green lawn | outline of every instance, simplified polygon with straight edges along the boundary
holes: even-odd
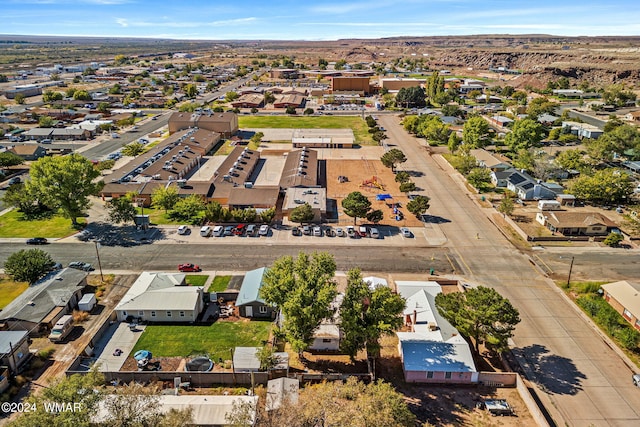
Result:
[[[7,238],[11,237],[18,238],[42,237],[51,238],[58,238],[65,237],[77,232],[71,225],[70,219],[64,218],[60,215],[55,215],[48,219],[38,220],[25,220],[20,212],[15,208],[0,217],[0,238]],[[82,224],[86,221],[82,218],[78,218],[78,222]]]
[[[24,291],[28,288],[28,283],[24,282],[16,282],[12,280],[7,277],[0,277],[0,309],[2,309],[6,306]]]
[[[337,129],[350,128],[353,130],[356,144],[367,145],[376,145],[368,131],[368,127],[363,119],[359,116],[289,116],[241,116],[239,119],[239,128],[285,128],[289,129],[318,128]]]
[[[190,355],[207,354],[212,360],[216,361],[220,358],[227,360],[231,358],[230,349],[239,346],[253,346],[260,347],[268,338],[272,323],[265,321],[240,321],[238,322],[217,322],[209,326],[195,326],[191,325],[179,326],[170,326],[150,325],[146,327],[132,351],[132,355],[139,350],[147,350],[157,357],[186,357]]]
[[[221,292],[227,289],[229,283],[231,279],[231,276],[215,276],[208,290],[209,293],[217,292]]]
[[[204,286],[206,282],[209,277],[208,275],[186,275],[186,276],[185,280],[188,285],[193,286]]]
[[[140,208],[137,208],[138,213],[141,214],[144,210],[144,215],[149,215],[151,223],[159,225],[180,225],[181,223],[175,220],[169,218],[165,213],[163,209],[158,209],[151,207],[145,207],[144,209]]]

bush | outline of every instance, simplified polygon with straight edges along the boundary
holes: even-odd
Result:
[[[73,319],[75,323],[83,322],[87,320],[89,317],[89,313],[84,311],[76,310],[74,310],[72,314]]]
[[[37,356],[39,358],[45,360],[51,357],[55,351],[55,347],[48,347],[38,351]]]
[[[586,282],[588,283],[583,283],[579,284],[578,289],[579,293],[584,294],[593,294],[597,293],[601,286],[601,284],[597,282]]]

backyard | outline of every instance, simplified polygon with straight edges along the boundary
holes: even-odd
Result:
[[[340,129],[349,128],[353,130],[356,144],[367,145],[377,145],[372,139],[368,131],[368,127],[365,121],[359,116],[319,116],[309,117],[287,116],[243,116],[239,118],[239,128],[273,128],[296,129]]]
[[[225,291],[227,288],[230,282],[231,278],[231,276],[215,276],[207,292],[212,293]]]
[[[155,357],[186,357],[190,355],[206,355],[213,360],[224,359],[229,359],[231,349],[237,347],[261,347],[268,340],[272,324],[271,322],[242,320],[235,322],[228,322],[218,321],[209,326],[179,325],[150,325],[145,328],[131,353],[132,355],[139,350],[150,350]]]

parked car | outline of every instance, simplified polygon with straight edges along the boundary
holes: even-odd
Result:
[[[89,272],[89,271],[93,271],[94,269],[90,263],[88,263],[77,261],[73,261],[69,263],[69,268],[72,268]]]
[[[42,144],[51,144],[52,142],[52,140],[50,139],[44,139],[39,142]]]
[[[411,231],[407,228],[406,227],[402,227],[400,230],[403,237],[411,238],[413,236]]]
[[[180,235],[184,235],[188,234],[190,230],[188,226],[184,225],[182,225],[178,227],[177,232]]]
[[[17,176],[16,177],[12,177],[8,182],[8,185],[13,185],[17,184],[21,182],[21,178]]]
[[[302,234],[302,232],[299,227],[294,227],[292,230],[292,235],[295,236],[301,236]]]
[[[313,235],[317,237],[321,237],[323,235],[321,227],[317,226],[313,227]]]
[[[218,225],[213,228],[213,236],[216,237],[220,237],[222,236],[224,232],[224,228],[223,227]]]
[[[254,238],[258,230],[257,226],[254,224],[248,224],[246,228],[246,235]]]
[[[378,239],[380,236],[378,229],[374,227],[375,228],[370,228],[369,232],[369,236],[374,239]]]
[[[260,226],[259,231],[259,235],[262,236],[268,236],[269,230],[269,225],[264,224]]]
[[[312,230],[311,226],[307,225],[305,225],[304,227],[303,225],[302,233],[305,235],[310,235],[312,234]]]
[[[640,374],[637,373],[632,375],[632,379],[633,383],[636,387],[640,387]]]
[[[326,236],[329,237],[335,237],[336,234],[334,230],[331,226],[327,226],[324,231]]]
[[[223,235],[226,236],[231,236],[233,233],[234,227],[232,226],[225,226],[224,229]]]
[[[178,264],[178,270],[181,272],[200,272],[201,268],[197,265],[190,263],[186,263],[182,264]]]
[[[336,228],[335,232],[337,237],[344,237],[345,235],[345,233],[343,229],[341,228]]]
[[[367,227],[363,226],[360,226],[357,232],[360,237],[366,237],[367,235]]]
[[[91,233],[87,230],[83,230],[76,235],[76,238],[81,241],[86,241],[90,240],[92,236]]]
[[[357,231],[356,233],[355,227],[351,226],[347,226],[346,228],[346,232],[349,237],[352,238],[357,238],[358,236]]]
[[[36,238],[31,238],[26,241],[26,244],[33,245],[43,245],[48,243],[48,241],[46,238],[40,237],[34,237]]]
[[[203,237],[209,237],[211,234],[211,227],[209,226],[202,226],[200,230],[200,235]]]
[[[244,234],[246,228],[246,224],[238,224],[233,230],[233,234],[239,236],[245,235]]]

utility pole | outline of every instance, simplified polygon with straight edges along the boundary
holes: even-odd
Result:
[[[572,272],[572,269],[574,261],[574,256],[572,256],[571,259],[568,275],[567,282],[567,287],[571,286],[570,285],[570,281]]]
[[[94,240],[96,252],[97,259],[100,273],[101,281],[104,282],[103,271],[101,265],[101,261],[99,255],[99,244],[98,240]]]

